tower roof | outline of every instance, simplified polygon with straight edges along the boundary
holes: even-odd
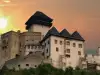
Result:
[[[44,40],[48,38],[48,37],[52,35],[55,36],[60,36],[59,32],[58,31],[55,27],[52,27],[47,33],[43,39]]]
[[[26,28],[27,29],[29,29],[30,28],[32,24],[37,24],[51,27],[52,25],[52,23],[53,19],[52,19],[46,15],[42,12],[38,11],[36,11],[28,20],[25,24],[27,25]]]
[[[70,34],[66,29],[63,29],[60,33],[61,36],[66,38],[70,38],[71,35]]]
[[[76,40],[85,41],[81,35],[76,31],[71,35],[71,38]]]

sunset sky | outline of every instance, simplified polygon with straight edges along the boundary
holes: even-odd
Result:
[[[86,50],[89,49],[93,49],[97,50],[97,47],[100,46],[100,0],[10,0],[10,2],[3,2],[3,0],[0,0],[0,17],[4,16],[5,17],[7,18],[8,24],[6,28],[2,29],[0,29],[0,33],[2,33],[6,32],[10,30],[16,30],[21,29],[21,31],[25,31],[25,25],[24,25],[28,18],[38,10],[43,12],[49,16],[54,19],[53,25],[58,28],[59,32],[60,31],[64,28],[65,28],[71,33],[77,30],[84,38],[86,40],[85,45]]]

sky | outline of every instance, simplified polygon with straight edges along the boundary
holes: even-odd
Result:
[[[1,15],[5,16],[8,20],[8,26],[4,29],[0,29],[1,34],[2,33],[6,32],[10,30],[16,30],[20,29],[21,31],[25,31],[25,23],[31,15],[32,15],[37,11],[41,11],[48,15],[50,17],[54,19],[53,23],[53,27],[54,26],[60,31],[64,28],[65,28],[71,33],[72,33],[77,30],[83,37],[86,41],[85,42],[85,49],[88,50],[97,50],[97,49],[100,45],[100,0],[11,0],[11,2],[5,3],[0,0],[0,15]]]

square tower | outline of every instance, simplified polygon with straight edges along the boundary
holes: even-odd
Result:
[[[30,32],[41,32],[41,35],[44,36],[45,36],[45,35],[48,31],[52,25],[52,23],[53,19],[52,19],[43,13],[39,11],[38,11],[33,15],[31,16],[25,24],[26,24],[26,30],[28,30]]]

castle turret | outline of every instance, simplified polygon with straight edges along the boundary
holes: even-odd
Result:
[[[26,30],[28,30],[30,32],[42,32],[40,33],[44,36],[48,30],[49,30],[52,25],[52,23],[53,19],[52,19],[43,13],[39,11],[38,11],[33,15],[31,16],[25,24],[26,24]]]

